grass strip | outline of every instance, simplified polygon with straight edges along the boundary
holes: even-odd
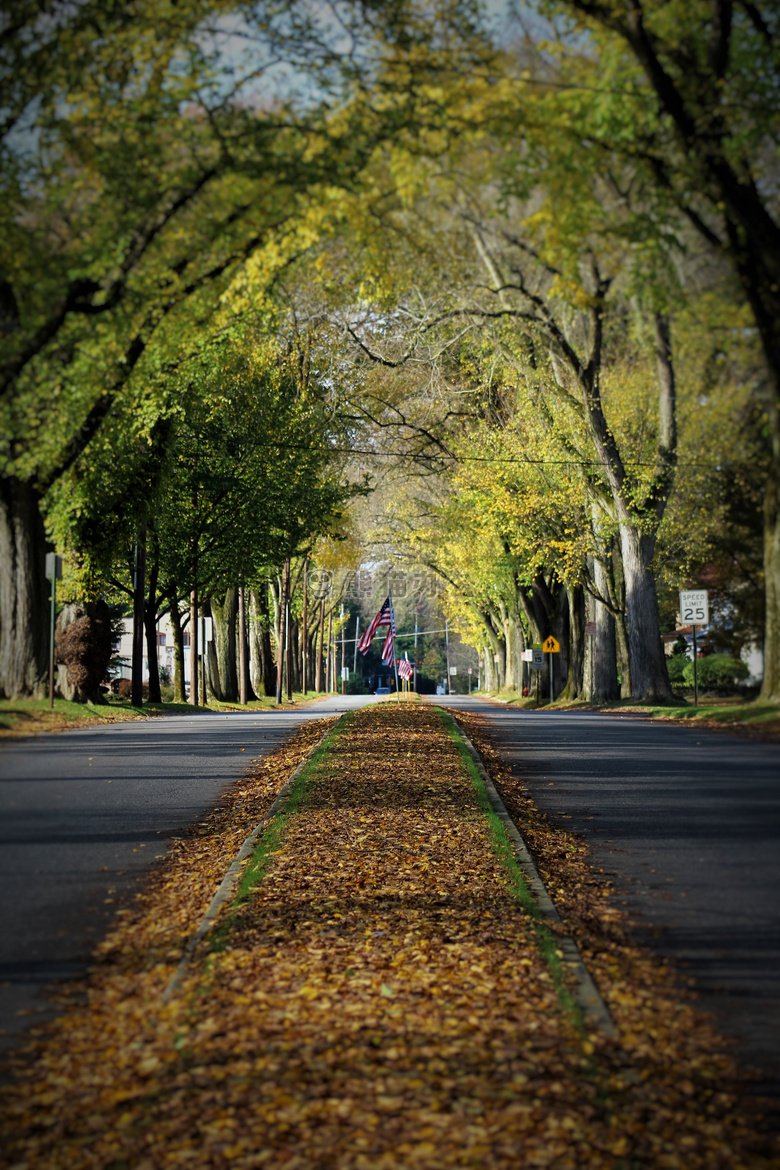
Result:
[[[314,751],[300,768],[275,815],[272,807],[269,813],[272,817],[247,863],[232,902],[222,919],[209,936],[209,948],[213,953],[223,950],[238,910],[261,884],[268,872],[275,854],[280,847],[289,822],[298,812],[313,778],[332,753],[340,735],[345,732],[352,713],[347,712],[337,721]]]
[[[584,1037],[586,1033],[584,1018],[579,1004],[570,991],[560,960],[558,940],[541,919],[539,908],[528,886],[517,860],[513,846],[504,825],[491,806],[483,780],[464,742],[457,724],[451,715],[441,708],[437,708],[448,732],[458,749],[463,764],[472,782],[480,808],[487,822],[492,846],[509,880],[518,902],[533,919],[539,948],[549,968],[556,991],[563,1008],[580,1034]]]

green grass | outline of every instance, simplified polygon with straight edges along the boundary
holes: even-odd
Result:
[[[558,955],[558,942],[541,918],[538,906],[528,886],[515,854],[513,846],[503,823],[491,806],[483,780],[452,716],[441,708],[437,708],[447,731],[457,747],[463,764],[472,782],[480,808],[486,820],[492,847],[509,879],[512,890],[517,900],[532,919],[540,952],[547,963],[561,1005],[578,1031],[584,1035],[585,1026],[581,1008],[565,984],[564,975]]]
[[[263,833],[243,873],[234,898],[227,912],[210,937],[210,950],[215,953],[225,949],[229,933],[238,909],[262,883],[272,863],[273,855],[280,849],[286,828],[290,820],[299,810],[315,775],[326,762],[337,740],[346,729],[353,716],[351,712],[341,716],[340,720],[334,725],[306,762],[295,779],[283,806]]]
[[[0,729],[7,731],[31,732],[62,727],[81,722],[106,722],[121,721],[138,713],[137,709],[121,705],[94,706],[81,704],[60,699],[55,699],[53,712],[50,708],[48,699],[21,699],[19,700],[0,700]]]
[[[716,720],[722,723],[752,724],[763,725],[780,723],[780,709],[777,705],[756,700],[748,702],[741,701],[725,703],[722,701],[700,702],[698,707],[694,707],[692,703],[683,707],[654,707],[648,708],[653,715],[669,719],[686,720],[702,718]]]
[[[736,696],[731,698],[699,699],[699,707],[694,707],[692,700],[680,698],[668,705],[657,705],[643,704],[635,700],[620,700],[598,705],[595,710],[605,711],[634,710],[659,718],[680,720],[705,719],[716,721],[720,723],[768,725],[780,724],[780,706],[758,700],[746,700]],[[535,698],[519,696],[513,689],[486,693],[482,697],[502,700],[518,708],[534,710],[536,706]],[[590,704],[584,701],[558,700],[552,704],[542,699],[541,707],[553,710],[591,710]]]
[[[105,723],[132,719],[179,714],[217,714],[227,712],[250,712],[276,709],[274,697],[265,697],[242,706],[237,703],[223,703],[213,700],[205,707],[193,707],[186,703],[146,703],[141,707],[135,707],[128,701],[109,696],[106,705],[82,704],[56,698],[52,712],[47,699],[0,700],[0,731],[18,734],[32,734],[47,730],[60,730],[76,724]],[[295,693],[293,699],[294,703],[326,697],[311,691],[305,694]],[[288,706],[285,700],[281,706]]]

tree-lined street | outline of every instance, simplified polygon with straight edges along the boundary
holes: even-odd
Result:
[[[551,1170],[754,1170],[750,1105],[731,1081],[718,1032],[683,999],[688,977],[762,1087],[780,1096],[780,8],[768,0],[9,0],[0,17],[0,1047],[24,1085],[6,1087],[19,1164],[36,1166],[39,1126],[65,1170],[142,1170],[197,1156],[208,1169],[289,1161],[288,1170],[437,1170],[448,1109],[460,1118],[447,1166],[551,1166]],[[214,991],[235,1041],[211,1045],[212,1020],[204,1014],[191,1048],[216,1062],[204,1072],[192,1056],[184,1004],[167,1012],[165,986],[192,958],[195,983],[215,975]],[[620,1034],[589,1035],[572,999],[578,946],[604,988]],[[425,707],[428,696],[455,710],[479,744],[558,909],[542,887],[487,775],[448,716]],[[336,1003],[363,1019],[354,1051],[349,1020],[329,1048],[310,1021]],[[277,803],[289,771],[315,746],[318,719],[344,712],[343,722]],[[94,1088],[81,1057],[99,1047],[117,1077],[86,1107]],[[225,904],[193,937],[214,891],[250,832]],[[340,1000],[329,984],[348,918],[352,947],[344,981],[362,975]],[[539,1078],[515,1057],[547,1032],[556,1055]],[[14,1057],[30,1020],[52,1028],[35,1056]],[[57,981],[86,996],[60,1023],[53,1020]],[[236,1144],[226,1134],[248,1097],[254,1111]],[[410,977],[407,1010],[398,1003],[394,953]],[[100,1129],[102,1153],[91,1162],[79,1124]],[[422,1053],[414,1036],[441,1018],[443,1033]],[[105,716],[104,725],[15,738]],[[352,1067],[370,1067],[379,1079],[354,1089]],[[278,1056],[250,1053],[259,1028]],[[456,906],[448,934],[438,912]]]

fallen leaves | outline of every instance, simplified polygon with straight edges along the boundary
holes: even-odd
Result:
[[[4,1151],[9,1162],[47,1170],[182,1167],[553,1167],[735,1169],[764,1164],[726,1086],[728,1067],[712,1036],[688,1006],[669,999],[670,982],[651,978],[620,950],[627,944],[572,841],[547,843],[568,927],[587,951],[624,1035],[619,1045],[580,1035],[561,1006],[534,930],[514,896],[490,839],[475,793],[437,712],[428,707],[388,704],[353,714],[307,782],[258,878],[196,959],[176,998],[165,1008],[159,1003],[164,983],[245,835],[267,810],[286,776],[321,730],[310,727],[284,759],[270,757],[239,783],[210,817],[178,844],[131,915],[102,947],[85,1006],[75,1006],[5,1092]],[[571,894],[580,916],[571,927],[567,900]],[[538,845],[543,828],[524,807]]]

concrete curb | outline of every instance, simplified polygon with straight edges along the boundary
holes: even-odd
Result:
[[[529,850],[506,808],[489,775],[477,750],[459,723],[458,731],[471,757],[484,784],[491,807],[502,823],[512,843],[515,855],[524,878],[534,898],[543,921],[562,925],[562,920],[539,874]],[[563,964],[574,977],[576,985],[575,997],[588,1024],[597,1029],[605,1036],[612,1039],[617,1039],[617,1029],[574,940],[567,936],[561,936],[556,933],[556,941],[563,954]]]
[[[246,837],[215,894],[196,930],[188,942],[175,971],[162,994],[162,1004],[168,1003],[180,984],[198,944],[210,930],[224,905],[232,898],[242,872],[244,863],[252,854],[259,838],[284,807],[297,778],[327,737],[343,719],[343,714],[336,723],[329,727],[313,746],[279,791],[267,814]]]

